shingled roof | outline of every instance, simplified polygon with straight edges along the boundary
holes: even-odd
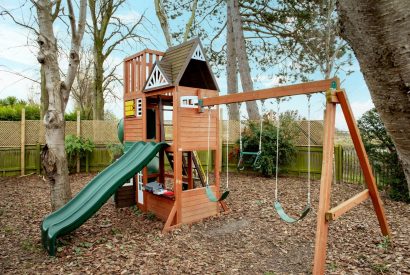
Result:
[[[171,47],[165,52],[161,60],[156,62],[150,73],[144,88],[146,92],[172,86],[176,86],[178,85],[191,87],[218,90],[218,87],[214,76],[205,56],[203,48],[199,39],[195,38],[177,46]]]

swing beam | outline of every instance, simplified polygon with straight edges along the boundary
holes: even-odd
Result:
[[[324,92],[330,89],[339,89],[340,82],[338,78],[333,78],[331,79],[308,82],[304,83],[285,86],[277,87],[270,88],[240,93],[236,93],[227,95],[212,97],[200,99],[199,104],[200,107],[219,105],[225,104],[238,103],[249,101],[261,100],[273,98],[278,98],[288,96],[303,95]]]
[[[381,233],[385,236],[392,236],[388,225],[382,202],[380,198],[376,183],[355,119],[346,95],[345,91],[340,88],[340,82],[338,78],[305,83],[246,92],[206,98],[199,98],[199,111],[202,112],[204,107],[225,104],[238,103],[248,101],[260,100],[290,96],[326,92],[326,96],[327,100],[324,123],[324,135],[322,169],[320,187],[319,204],[317,214],[317,223],[314,260],[313,265],[313,274],[325,274],[325,268],[327,243],[329,228],[329,222],[336,219],[359,204],[370,198],[372,202],[381,229]],[[367,189],[330,210],[330,198],[332,179],[332,162],[334,145],[335,119],[337,103],[340,105],[350,133],[364,176],[367,187]]]

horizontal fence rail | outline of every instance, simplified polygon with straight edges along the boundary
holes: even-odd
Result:
[[[335,163],[334,167],[335,171],[335,180],[352,183],[363,183],[364,180],[361,168],[354,149],[349,147],[335,146]],[[97,172],[102,170],[113,162],[109,150],[105,144],[97,144],[92,152],[81,159],[80,172]],[[20,147],[12,147],[8,148],[0,148],[0,176],[11,176],[20,175],[21,167],[21,151]],[[306,176],[308,169],[308,165],[307,161],[308,155],[308,146],[297,146],[297,152],[293,161],[286,167],[282,167],[282,171],[287,174],[299,176]],[[33,173],[41,174],[40,152],[43,146],[39,144],[25,146],[25,170],[26,174]],[[322,146],[312,146],[310,150],[311,152],[311,174],[313,179],[319,179],[321,174],[322,158]],[[229,143],[228,147],[230,158],[227,166],[226,157],[226,143],[222,147],[222,167],[224,171],[228,167],[230,171],[236,171],[237,162],[238,160],[233,152],[238,147],[233,143]],[[382,167],[380,169],[373,171],[378,185],[385,186],[391,177],[391,173],[387,167]],[[207,151],[199,151],[198,154],[202,165],[206,168]],[[70,171],[75,172],[75,160],[70,160]],[[212,164],[214,156],[211,156],[210,161]]]

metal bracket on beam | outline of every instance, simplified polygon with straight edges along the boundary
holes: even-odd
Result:
[[[326,101],[332,103],[339,103],[339,101],[336,94],[336,90],[330,89],[326,91]]]
[[[203,99],[198,99],[198,109],[199,113],[203,113],[204,112]]]

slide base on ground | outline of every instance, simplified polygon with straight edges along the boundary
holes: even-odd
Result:
[[[98,211],[102,206],[115,192],[120,187],[128,180],[150,163],[160,150],[168,146],[166,143],[142,142],[135,142],[127,152],[111,165],[105,169],[95,177],[73,198],[65,205],[56,211],[45,217],[41,225],[42,244],[51,256],[56,255],[56,241],[59,236],[65,235],[76,229],[80,226]]]

